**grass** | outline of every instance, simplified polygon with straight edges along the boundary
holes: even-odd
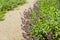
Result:
[[[32,10],[32,12],[30,14],[30,19],[32,23],[32,26],[31,26],[29,34],[34,38],[35,37],[37,37],[38,40],[60,40],[60,4],[59,6],[60,2],[59,0],[39,0],[37,4],[39,6],[35,6],[34,10]]]
[[[4,18],[5,13],[10,10],[11,10],[18,5],[21,5],[25,3],[25,0],[0,0],[0,20],[3,20]]]

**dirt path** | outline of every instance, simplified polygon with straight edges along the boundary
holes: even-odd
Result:
[[[29,10],[27,9],[31,7],[32,8],[33,8],[33,4],[38,0],[26,0],[27,2],[27,3],[21,6],[19,6],[13,10],[6,13],[5,20],[4,21],[0,21],[0,40],[22,40],[23,39],[24,40],[22,34],[22,32],[24,32],[21,28],[21,26],[22,22],[21,17],[23,17],[23,13],[25,9]]]

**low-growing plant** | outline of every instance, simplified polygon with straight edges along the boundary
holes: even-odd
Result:
[[[60,10],[59,3],[60,5],[60,0],[39,0],[37,4],[38,6],[37,5],[38,9],[38,13],[34,8],[34,11],[33,9],[31,13],[30,11],[30,19],[32,23],[32,25],[29,30],[30,30],[29,33],[33,38],[36,37],[39,39],[37,40],[60,40]]]
[[[5,13],[10,10],[17,6],[17,5],[21,5],[25,3],[25,0],[0,0],[0,20],[1,20],[5,19],[3,18]]]

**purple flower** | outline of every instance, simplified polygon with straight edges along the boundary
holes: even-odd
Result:
[[[52,32],[51,32],[47,35],[47,39],[50,40],[51,40]]]
[[[23,24],[25,24],[25,19],[23,18],[21,18]]]
[[[26,40],[27,36],[26,38],[27,35],[24,33],[22,33],[23,36]]]
[[[26,21],[26,25],[31,26],[31,22],[30,21]]]
[[[33,40],[38,40],[38,38],[36,37],[34,37]]]

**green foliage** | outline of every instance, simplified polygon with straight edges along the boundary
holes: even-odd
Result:
[[[12,9],[18,5],[21,5],[25,3],[25,0],[0,0],[0,20],[2,20],[4,16],[4,14],[8,11]]]
[[[59,37],[60,39],[60,5],[58,4],[60,4],[59,0],[39,0],[37,4],[39,6],[37,6],[39,11],[37,12],[39,13],[35,13],[38,11],[33,11],[32,9],[32,12],[30,14],[30,19],[32,23],[32,25],[30,29],[30,32],[29,32],[32,37],[37,37],[38,39],[39,40],[60,40]]]

